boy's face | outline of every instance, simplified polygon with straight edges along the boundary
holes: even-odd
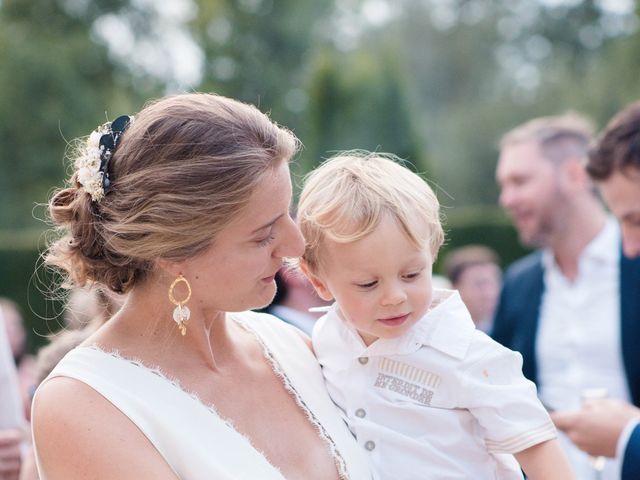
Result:
[[[432,287],[431,283],[433,257],[428,247],[420,249],[414,245],[393,218],[386,216],[375,230],[360,240],[345,244],[327,240],[323,242],[321,254],[321,266],[316,273],[310,273],[307,268],[303,268],[321,297],[326,300],[336,300],[343,318],[357,330],[365,343],[369,345],[378,338],[391,338],[400,336],[412,327],[426,312],[432,300]],[[429,235],[425,228],[424,239]]]

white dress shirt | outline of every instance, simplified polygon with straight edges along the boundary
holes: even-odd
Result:
[[[631,401],[625,376],[621,350],[620,325],[620,234],[617,222],[611,217],[600,233],[586,247],[578,260],[578,274],[574,282],[567,279],[559,269],[551,252],[547,251],[543,254],[545,291],[542,298],[536,346],[539,393],[542,402],[553,410],[579,409],[585,391],[596,389],[602,390],[610,397]],[[594,477],[593,465],[589,456],[575,447],[564,434],[559,434],[560,440],[568,455],[578,479],[589,479]],[[608,459],[601,480],[618,479],[620,475],[620,461]]]
[[[367,347],[353,328],[341,319],[337,304],[316,323],[313,334],[314,349],[321,364],[330,395],[342,411],[351,430],[370,457],[376,479],[522,479],[521,469],[511,454],[556,437],[555,429],[546,411],[537,399],[535,386],[521,374],[522,359],[520,354],[507,349],[475,329],[471,318],[458,293],[450,290],[434,290],[434,300],[428,313],[405,334],[394,339],[379,339]]]

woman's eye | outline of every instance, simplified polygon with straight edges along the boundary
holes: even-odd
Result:
[[[261,240],[258,240],[258,246],[263,247],[268,245],[273,241],[275,237],[274,235],[270,233],[268,236]]]

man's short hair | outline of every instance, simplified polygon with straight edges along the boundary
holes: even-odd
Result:
[[[640,171],[640,101],[636,101],[625,108],[613,117],[588,154],[587,171],[594,180],[600,181],[608,179],[615,171],[624,171],[629,168],[634,168]]]
[[[529,121],[509,131],[500,139],[499,146],[501,150],[506,147],[522,143],[534,143],[539,146],[544,156],[550,160],[558,162],[572,157],[586,157],[590,145],[594,136],[594,128],[592,122],[586,117],[572,111],[563,115],[540,117]]]

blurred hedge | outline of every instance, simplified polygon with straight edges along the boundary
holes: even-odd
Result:
[[[0,232],[0,296],[9,297],[21,306],[29,334],[29,350],[34,351],[47,340],[45,336],[59,328],[62,303],[58,300],[53,300],[46,290],[52,282],[52,277],[40,264],[40,252],[44,251],[43,232]],[[446,241],[439,255],[439,263],[450,249],[472,243],[484,244],[496,250],[504,267],[528,252],[519,244],[516,233],[507,218],[497,208],[485,208],[444,210]],[[440,272],[438,263],[433,271]]]
[[[434,271],[440,273],[441,262],[449,250],[469,244],[481,244],[493,248],[499,256],[503,268],[530,252],[519,243],[517,232],[502,210],[496,207],[468,207],[470,208],[443,209],[445,236],[445,242],[439,254]]]

